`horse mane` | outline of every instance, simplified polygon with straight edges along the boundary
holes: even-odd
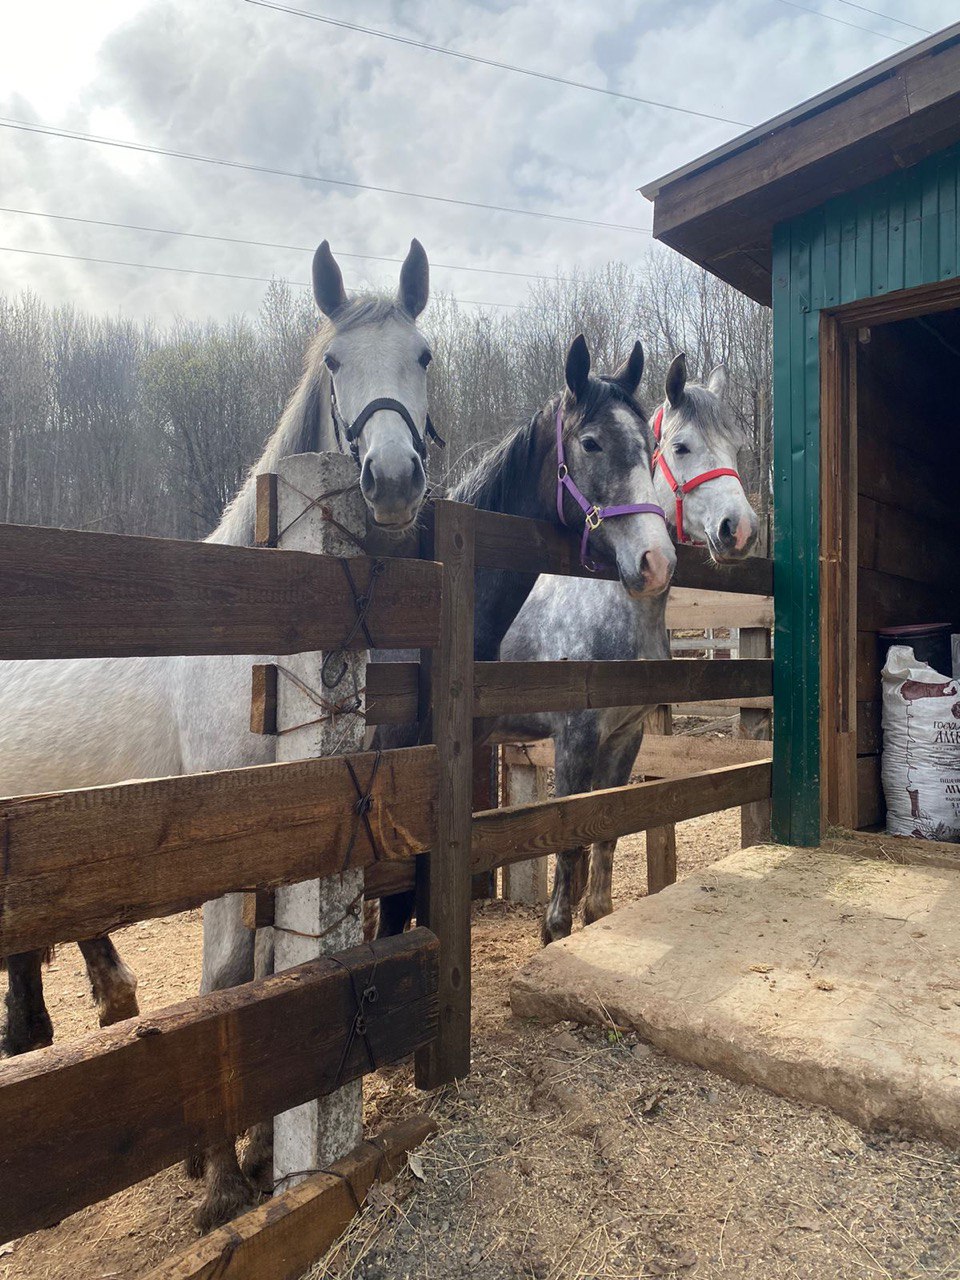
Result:
[[[679,408],[670,415],[664,430],[663,438],[666,443],[687,423],[692,423],[703,435],[707,443],[714,446],[728,444],[739,450],[746,442],[745,432],[719,398],[702,385],[687,383]]]
[[[304,359],[304,371],[260,457],[251,467],[241,488],[225,509],[218,525],[205,541],[234,545],[253,545],[255,533],[256,476],[276,470],[280,460],[288,456],[333,447],[332,441],[326,442],[321,438],[323,411],[329,387],[329,375],[323,357],[335,333],[344,333],[356,328],[382,324],[394,319],[402,319],[411,324],[409,315],[397,302],[375,296],[360,296],[349,300],[337,313],[333,323],[325,320],[307,347]]]

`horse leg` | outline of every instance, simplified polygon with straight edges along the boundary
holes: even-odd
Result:
[[[559,797],[592,791],[599,741],[599,721],[597,715],[568,716],[555,736],[555,795]],[[572,929],[573,911],[586,889],[589,853],[588,847],[581,846],[565,850],[557,854],[552,893],[542,922],[541,935],[544,945],[569,935]]]
[[[594,843],[590,859],[588,886],[583,908],[583,920],[585,925],[590,924],[612,913],[612,871],[617,841],[613,840]]]
[[[101,1027],[105,1027],[126,1019],[138,1016],[139,1008],[136,996],[137,980],[130,968],[123,962],[109,936],[81,941],[78,944],[84,959]]]
[[[642,721],[638,731],[623,731],[603,741],[598,755],[593,787],[601,789],[627,785],[642,742]],[[590,924],[612,913],[612,872],[617,840],[595,843],[591,853],[588,886],[583,909],[584,924]]]
[[[203,916],[203,965],[201,987],[202,994],[252,981],[255,969],[255,934],[244,925],[242,917],[242,894],[230,894],[204,905]],[[257,1193],[239,1166],[234,1137],[207,1148],[201,1157],[205,1182],[204,1196],[195,1216],[199,1230],[206,1232],[229,1221],[257,1201]],[[186,1161],[187,1174],[198,1172],[199,1161],[195,1154]]]
[[[8,988],[6,997],[7,1023],[0,1048],[10,1057],[51,1045],[53,1040],[52,1024],[44,1002],[41,965],[46,954],[41,950],[8,955],[4,962],[8,978]]]
[[[412,919],[415,907],[415,894],[412,890],[389,895],[380,899],[379,920],[376,937],[381,938],[399,935],[403,932]]]

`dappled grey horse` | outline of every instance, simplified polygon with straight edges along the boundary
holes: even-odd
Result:
[[[129,779],[238,768],[272,761],[275,740],[250,733],[250,663],[272,660],[269,656],[136,658],[0,663],[0,794],[11,795],[109,784]],[[432,353],[415,323],[429,296],[429,267],[423,248],[415,239],[402,266],[397,299],[349,299],[326,240],[312,260],[315,301],[327,320],[307,352],[304,373],[264,451],[208,542],[252,546],[255,538],[256,475],[275,470],[281,458],[304,452],[350,450],[357,461],[359,483],[372,519],[389,537],[414,524],[426,491],[427,369]],[[234,985],[254,977],[254,934],[241,923],[241,894],[231,894],[204,909],[203,992]],[[40,951],[8,957],[6,1052],[15,1055],[50,1043],[54,1032],[43,999]],[[106,937],[81,943],[103,1026],[136,1014],[135,980]],[[204,1228],[225,1219],[250,1199],[251,1190],[230,1143],[207,1160],[207,1196],[199,1217]],[[253,1146],[249,1172],[266,1159],[265,1148]]]
[[[639,341],[621,368],[609,378],[592,376],[587,342],[580,335],[570,346],[565,365],[566,388],[486,456],[450,493],[449,498],[487,510],[545,520],[577,530],[583,559],[599,558],[616,567],[621,585],[606,583],[615,593],[641,601],[664,598],[677,559],[651,473],[654,439],[635,395],[643,370],[643,350]],[[476,574],[474,654],[477,661],[496,660],[505,634],[534,587],[536,575],[480,569]],[[413,894],[404,893],[381,900],[380,936],[401,932],[413,913]],[[411,745],[417,741],[417,725],[380,727],[373,742],[380,747]],[[586,612],[582,602],[572,599],[569,608],[576,619]],[[477,735],[482,740],[486,726],[477,724]]]
[[[714,370],[705,386],[687,385],[685,356],[673,360],[666,379],[665,400],[652,419],[658,439],[655,476],[657,493],[680,540],[706,544],[715,561],[729,561],[748,556],[755,542],[757,523],[735,468],[742,437],[723,401],[727,378],[722,367]],[[665,617],[667,595],[630,596],[608,581],[541,575],[501,645],[500,656],[504,661],[667,659],[671,655]],[[541,713],[498,719],[492,732],[495,740],[510,742],[551,737],[555,740],[555,795],[563,796],[627,784],[642,741],[644,721],[652,705],[565,713]],[[587,924],[612,912],[612,869],[616,840],[566,850],[557,855],[552,895],[542,924],[545,943],[570,934],[573,912],[586,889],[583,917]]]

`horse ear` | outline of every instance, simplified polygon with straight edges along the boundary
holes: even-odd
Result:
[[[312,269],[313,289],[316,303],[321,312],[330,318],[346,303],[347,298],[340,269],[331,252],[328,240],[324,240],[315,252]]]
[[[728,384],[728,373],[725,365],[721,363],[713,369],[709,376],[707,383],[707,389],[721,401],[725,396]]]
[[[665,381],[666,396],[671,407],[676,408],[683,399],[687,377],[686,356],[681,352],[673,360],[668,370]]]
[[[613,381],[619,385],[628,395],[633,396],[639,386],[643,371],[645,359],[642,343],[637,341],[627,359],[614,374]]]
[[[418,240],[413,238],[408,254],[401,268],[398,298],[398,303],[412,319],[416,319],[426,306],[429,296],[429,265],[426,253]]]
[[[583,334],[579,334],[573,341],[568,351],[565,366],[565,378],[566,384],[575,400],[580,400],[586,391],[588,385],[591,361],[588,347]]]

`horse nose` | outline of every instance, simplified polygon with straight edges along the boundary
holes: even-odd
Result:
[[[656,548],[651,548],[645,552],[641,560],[640,568],[644,586],[644,592],[648,594],[659,594],[666,590],[672,578],[675,561],[668,558],[664,552]]]
[[[376,522],[383,525],[407,525],[415,516],[426,489],[426,476],[419,456],[415,455],[402,458],[378,458],[368,454],[361,469],[360,483],[361,493],[372,511]]]
[[[742,554],[751,546],[756,536],[757,524],[755,517],[751,514],[744,513],[737,519],[728,516],[721,521],[718,530],[718,538],[721,548],[726,551],[731,551]]]

